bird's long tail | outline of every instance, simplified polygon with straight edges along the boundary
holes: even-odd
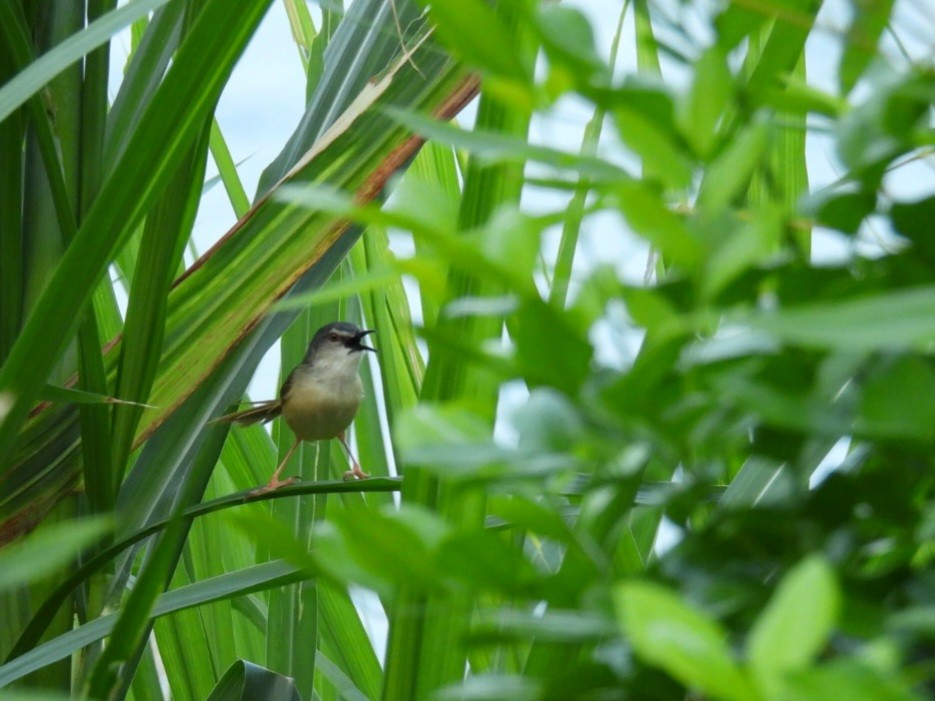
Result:
[[[277,399],[264,402],[254,407],[230,413],[212,420],[210,423],[236,423],[242,425],[249,425],[261,422],[265,423],[270,421],[281,414],[281,401]]]

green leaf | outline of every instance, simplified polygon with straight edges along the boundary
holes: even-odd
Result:
[[[302,579],[307,575],[298,568],[283,561],[273,561],[239,571],[233,572],[164,593],[159,598],[152,610],[152,616],[160,616],[211,602],[235,597]],[[0,686],[4,686],[34,671],[54,662],[65,658],[89,644],[102,639],[111,633],[117,620],[117,614],[110,614],[98,618],[40,645],[0,666]]]
[[[930,260],[935,259],[935,239],[932,235],[931,224],[935,219],[935,194],[922,199],[910,202],[898,202],[893,205],[890,212],[893,225],[897,233],[909,239],[912,243],[914,248]]]
[[[843,93],[849,93],[870,63],[878,54],[877,43],[888,24],[895,0],[853,0],[852,20],[848,28],[843,44],[844,50],[841,57],[838,73],[839,85]]]
[[[718,127],[734,95],[733,76],[730,72],[724,52],[719,46],[715,45],[704,52],[695,65],[695,72],[691,88],[686,99],[680,102],[679,107],[678,119],[680,130],[699,156],[706,157],[713,149],[718,137]]]
[[[686,156],[685,146],[681,143],[675,130],[671,114],[660,115],[640,108],[638,99],[633,105],[616,109],[614,115],[620,137],[626,144],[641,160],[644,176],[675,189],[687,187],[691,180],[691,162]]]
[[[755,622],[747,642],[747,653],[753,671],[771,699],[775,697],[786,674],[806,668],[821,652],[833,630],[839,614],[840,596],[833,570],[821,556],[815,555],[802,561],[789,571],[779,584],[768,605]]]
[[[659,667],[690,689],[697,690],[716,699],[734,701],[752,701],[760,697],[732,658],[727,643],[727,634],[717,623],[684,603],[674,594],[662,587],[648,582],[632,581],[618,585],[613,592],[618,622],[625,639],[646,662]]]
[[[419,0],[430,7],[429,15],[444,43],[467,61],[493,75],[522,83],[529,83],[532,77],[514,49],[514,43],[509,31],[499,16],[482,0],[431,0]]]
[[[508,608],[480,611],[470,631],[472,640],[482,644],[500,640],[520,640],[532,638],[554,641],[571,642],[594,641],[614,635],[614,624],[601,614],[577,609],[569,610],[561,610],[551,609],[540,615]]]
[[[928,363],[918,357],[902,357],[885,364],[869,377],[863,389],[859,412],[855,424],[855,432],[893,440],[911,440],[929,442],[935,441],[935,374]]]
[[[76,560],[84,549],[99,540],[113,529],[113,520],[109,517],[93,517],[93,518],[69,520],[40,529],[19,542],[0,550],[0,591],[15,589],[53,574]]]
[[[925,349],[935,338],[935,286],[922,286],[853,299],[805,304],[778,311],[741,316],[744,325],[768,333],[778,340],[795,345],[818,348],[836,349],[849,352],[899,351],[913,349]]]
[[[563,68],[577,72],[579,78],[590,78],[592,73],[597,72],[607,73],[606,67],[599,57],[595,48],[594,34],[589,21],[581,11],[575,8],[558,5],[544,4],[536,7],[535,21],[545,49],[552,60],[551,70],[555,70],[560,62],[568,65]]]
[[[122,404],[147,408],[155,408],[146,404],[124,400],[113,397],[75,389],[46,384],[40,393],[40,399],[51,402],[82,404]]]
[[[478,129],[468,131],[419,114],[387,107],[386,112],[396,121],[422,136],[459,148],[463,148],[488,162],[515,162],[532,161],[553,167],[558,170],[572,170],[597,182],[619,182],[630,178],[627,172],[618,166],[598,157],[582,155],[530,143],[526,138]]]
[[[755,122],[747,127],[733,139],[724,151],[713,161],[705,172],[698,194],[697,207],[709,216],[715,216],[734,202],[748,186],[755,169],[760,165],[768,146],[769,126],[762,122]]]
[[[454,534],[441,543],[435,558],[435,564],[438,570],[458,579],[464,586],[481,591],[489,591],[507,594],[528,592],[537,578],[536,571],[520,550],[510,545],[498,534],[486,531],[473,531]]]
[[[293,680],[247,661],[237,660],[225,673],[209,696],[207,701],[249,701],[253,699],[263,699],[269,701],[301,701],[301,698]]]
[[[697,241],[690,234],[681,217],[664,204],[660,197],[645,184],[638,182],[629,182],[620,185],[618,189],[620,208],[634,232],[659,249],[665,260],[687,270],[693,269],[701,257],[701,249]]]
[[[57,75],[89,52],[107,42],[110,37],[140,18],[167,3],[170,0],[134,0],[107,14],[90,24],[87,28],[67,39],[39,58],[0,88],[0,123],[4,120],[30,97],[40,90]]]
[[[878,670],[857,659],[841,659],[824,666],[792,674],[783,690],[776,698],[780,701],[921,701],[922,697],[913,692],[908,682],[903,682],[897,675],[888,670]]]
[[[548,385],[568,394],[575,395],[588,373],[593,353],[593,349],[584,330],[578,328],[577,321],[571,314],[561,312],[551,305],[535,297],[524,300],[507,326],[516,344],[516,360],[524,378],[532,386]]]
[[[776,207],[765,206],[758,209],[749,223],[730,230],[729,225],[716,221],[706,226],[717,229],[728,229],[725,238],[715,247],[705,265],[702,286],[702,296],[707,299],[713,298],[735,279],[752,267],[763,264],[775,255],[783,236],[781,213]]]
[[[852,234],[857,232],[865,218],[875,210],[877,197],[875,191],[861,190],[856,192],[847,192],[821,191],[809,194],[800,201],[800,206],[804,214],[814,217],[818,224],[832,228],[845,233]],[[932,237],[926,236],[924,240],[929,241]],[[894,220],[897,215],[894,210]]]
[[[0,426],[0,456],[6,456],[37,394],[68,343],[81,318],[81,312],[110,261],[131,233],[148,206],[154,201],[166,179],[193,140],[207,110],[214,104],[232,67],[271,0],[239,0],[236,6],[228,2],[207,2],[161,85],[152,109],[142,119],[125,153],[104,186],[25,324],[0,373],[0,394],[6,394],[13,405]]]

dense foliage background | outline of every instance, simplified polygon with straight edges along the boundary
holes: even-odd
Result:
[[[249,201],[214,114],[218,97],[270,0],[15,1],[0,3],[0,639],[0,697],[106,698],[891,700],[935,697],[935,500],[935,295],[932,10],[924,1],[623,2],[609,55],[595,40],[586,15],[565,4],[468,0],[328,2],[311,12],[303,0],[284,0],[306,72],[307,113]],[[208,423],[241,398],[259,360],[279,338],[283,368],[294,367],[318,325],[339,317],[376,328],[380,354],[363,371],[368,396],[355,425],[355,445],[373,480],[343,484],[344,458],[336,444],[300,450],[301,483],[252,499],[293,440],[286,426],[236,428]],[[186,264],[209,154],[240,221],[194,263]],[[570,100],[589,117],[580,145],[534,139],[540,119]],[[133,50],[115,98],[108,99],[110,37],[131,25]],[[471,128],[449,122],[480,91]]]

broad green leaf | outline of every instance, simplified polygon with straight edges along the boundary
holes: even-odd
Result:
[[[501,701],[506,698],[515,701],[536,701],[543,698],[543,682],[519,675],[489,674],[478,674],[470,677],[460,684],[447,687],[438,691],[435,697],[440,701]]]
[[[497,534],[486,531],[456,533],[445,539],[440,545],[434,560],[437,569],[459,579],[464,586],[481,591],[487,590],[507,594],[529,592],[537,578],[535,569],[521,551],[508,543]]]
[[[344,688],[352,686],[368,698],[378,698],[383,680],[383,669],[362,621],[362,615],[347,589],[338,587],[329,582],[319,581],[319,613],[322,622],[321,629],[322,640],[331,640],[335,650],[329,658],[321,654],[321,645],[316,663],[322,675],[329,678],[334,685]],[[345,674],[350,683],[344,683]]]
[[[815,555],[803,560],[788,572],[778,585],[770,601],[753,626],[747,642],[747,653],[752,670],[770,698],[775,698],[787,673],[805,669],[821,652],[833,630],[839,614],[840,595],[833,571],[828,563],[820,556]]]
[[[625,639],[639,656],[654,666],[660,667],[689,689],[695,689],[715,699],[731,701],[752,701],[760,697],[732,657],[727,642],[727,634],[717,623],[684,603],[674,594],[660,586],[646,582],[633,581],[618,585],[613,592],[618,621]]]
[[[573,396],[577,393],[588,372],[593,354],[593,350],[585,331],[572,314],[564,313],[535,297],[523,300],[507,325],[516,345],[516,362],[522,374],[531,386],[547,385]]]
[[[378,694],[376,691],[373,695],[367,695],[361,692],[351,679],[320,650],[316,650],[317,665],[321,671],[322,676],[327,679],[342,698],[348,701],[367,701],[372,698],[376,698]]]

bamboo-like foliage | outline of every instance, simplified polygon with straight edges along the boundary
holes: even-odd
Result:
[[[932,188],[906,195],[906,184],[931,157],[935,74],[913,40],[892,43],[913,3],[856,3],[843,22],[836,66],[808,50],[827,37],[817,1],[785,0],[700,7],[638,1],[614,6],[612,47],[598,43],[588,15],[570,5],[523,0],[358,0],[311,9],[301,0],[284,0],[305,79],[306,114],[249,199],[214,112],[218,96],[271,3],[261,0],[90,0],[74,3],[0,2],[0,647],[0,687],[92,698],[272,699],[485,699],[704,698],[743,701],[928,698],[932,479],[935,410]],[[347,459],[336,444],[302,445],[293,463],[301,480],[274,493],[252,496],[293,442],[287,426],[235,428],[209,422],[241,399],[259,361],[277,340],[284,373],[299,361],[317,327],[338,317],[376,329],[377,355],[361,369],[366,395],[352,440],[371,480],[341,482]],[[239,220],[212,248],[185,267],[210,155]],[[589,110],[581,141],[541,142],[540,122],[569,96]],[[116,96],[107,100],[108,41],[132,25],[132,52]],[[824,178],[811,156],[818,137],[834,152],[836,179]],[[821,263],[829,236],[847,242],[847,259]],[[470,129],[449,122],[479,93]],[[884,243],[865,254],[873,231]]]

